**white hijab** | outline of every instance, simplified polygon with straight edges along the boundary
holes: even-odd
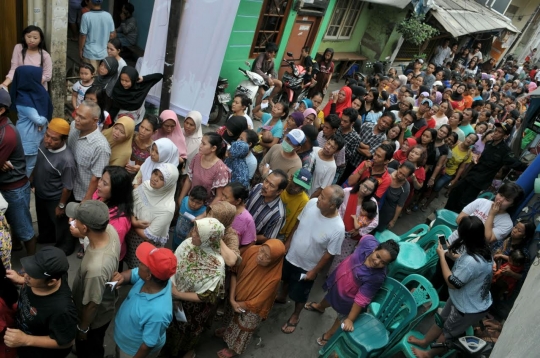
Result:
[[[140,200],[136,200],[134,208],[134,215],[140,219],[150,221],[151,225],[146,229],[154,241],[166,241],[168,237],[169,224],[174,214],[175,208],[175,203],[174,196],[179,175],[177,167],[175,165],[167,163],[159,163],[155,169],[159,170],[163,175],[165,184],[162,188],[156,189],[152,188],[150,184],[150,180],[145,180],[136,190]],[[176,148],[174,156],[178,157]],[[164,242],[159,243],[164,244]]]
[[[159,165],[163,163],[167,163],[171,164],[176,167],[177,167],[179,163],[178,148],[170,139],[166,138],[157,139],[153,144],[157,145],[157,149],[159,154],[159,161],[157,162],[152,161],[151,156],[148,157],[142,165],[140,170],[142,177],[142,182],[149,180],[154,169],[156,169]]]
[[[202,116],[200,112],[196,111],[190,111],[185,118],[190,118],[194,121],[196,128],[195,132],[191,136],[187,136],[184,131],[187,153],[187,162],[185,167],[188,167],[190,163],[194,156],[198,153],[200,144],[203,136],[201,125],[202,121]]]

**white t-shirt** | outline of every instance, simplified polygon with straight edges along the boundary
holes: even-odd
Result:
[[[437,130],[443,125],[448,123],[448,118],[445,114],[443,117],[438,117],[434,115],[432,118],[435,119],[436,125],[435,124],[435,129]]]
[[[345,227],[343,221],[339,215],[332,218],[328,218],[322,215],[317,205],[318,198],[314,198],[308,202],[298,217],[299,222],[298,227],[294,234],[289,251],[286,258],[290,263],[307,271],[312,270],[319,262],[325,252],[336,255],[341,253],[341,247],[345,233]]]
[[[326,161],[322,159],[319,155],[320,147],[313,147],[313,151],[310,155],[310,165],[308,169],[312,174],[312,180],[311,187],[308,191],[308,195],[312,195],[317,189],[321,188],[323,189],[327,186],[332,184],[337,168],[335,161],[333,157],[331,161]]]
[[[467,205],[462,211],[471,216],[475,216],[481,219],[484,224],[486,221],[493,202],[483,198],[479,198]],[[503,214],[499,214],[495,216],[493,226],[493,232],[499,241],[507,237],[513,227],[513,223],[509,214],[505,213]],[[448,239],[450,244],[459,237],[456,229]]]
[[[88,89],[93,85],[91,84],[88,86],[83,85],[80,80],[76,82],[75,82],[72,87],[72,91],[77,94],[77,99],[76,101],[77,107],[81,104],[84,99],[85,94]]]

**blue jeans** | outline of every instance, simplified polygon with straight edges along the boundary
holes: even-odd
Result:
[[[11,190],[0,190],[1,194],[8,203],[8,208],[5,214],[7,220],[11,227],[13,237],[17,238],[24,242],[31,240],[35,234],[32,224],[32,220],[30,212],[30,192],[31,194],[30,182],[27,182],[26,184],[19,188]]]
[[[453,180],[454,176],[451,176],[447,174],[443,174],[437,181],[434,186],[433,190],[434,192],[438,192],[452,180]]]

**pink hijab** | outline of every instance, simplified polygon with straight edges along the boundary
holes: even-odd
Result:
[[[167,120],[173,120],[176,124],[175,128],[171,134],[166,134],[161,127],[152,137],[155,141],[162,138],[167,138],[171,140],[176,146],[178,148],[179,156],[185,159],[187,158],[187,151],[185,139],[184,135],[177,116],[175,112],[171,110],[165,110],[160,114],[161,124],[162,124]]]

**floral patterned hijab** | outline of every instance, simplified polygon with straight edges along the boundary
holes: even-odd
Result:
[[[222,285],[225,275],[225,265],[224,260],[220,254],[220,241],[224,234],[225,228],[216,218],[206,218],[195,221],[195,227],[197,228],[201,242],[201,246],[195,246],[192,242],[192,238],[185,240],[177,249],[175,253],[178,262],[177,269],[174,279],[175,287],[181,292],[194,292],[201,295],[207,291],[214,291]]]
[[[236,141],[231,144],[229,151],[229,156],[223,161],[231,171],[231,182],[240,182],[243,186],[249,187],[250,181],[249,174],[249,170],[248,166],[246,162],[246,157],[249,152],[249,145],[242,141]]]

